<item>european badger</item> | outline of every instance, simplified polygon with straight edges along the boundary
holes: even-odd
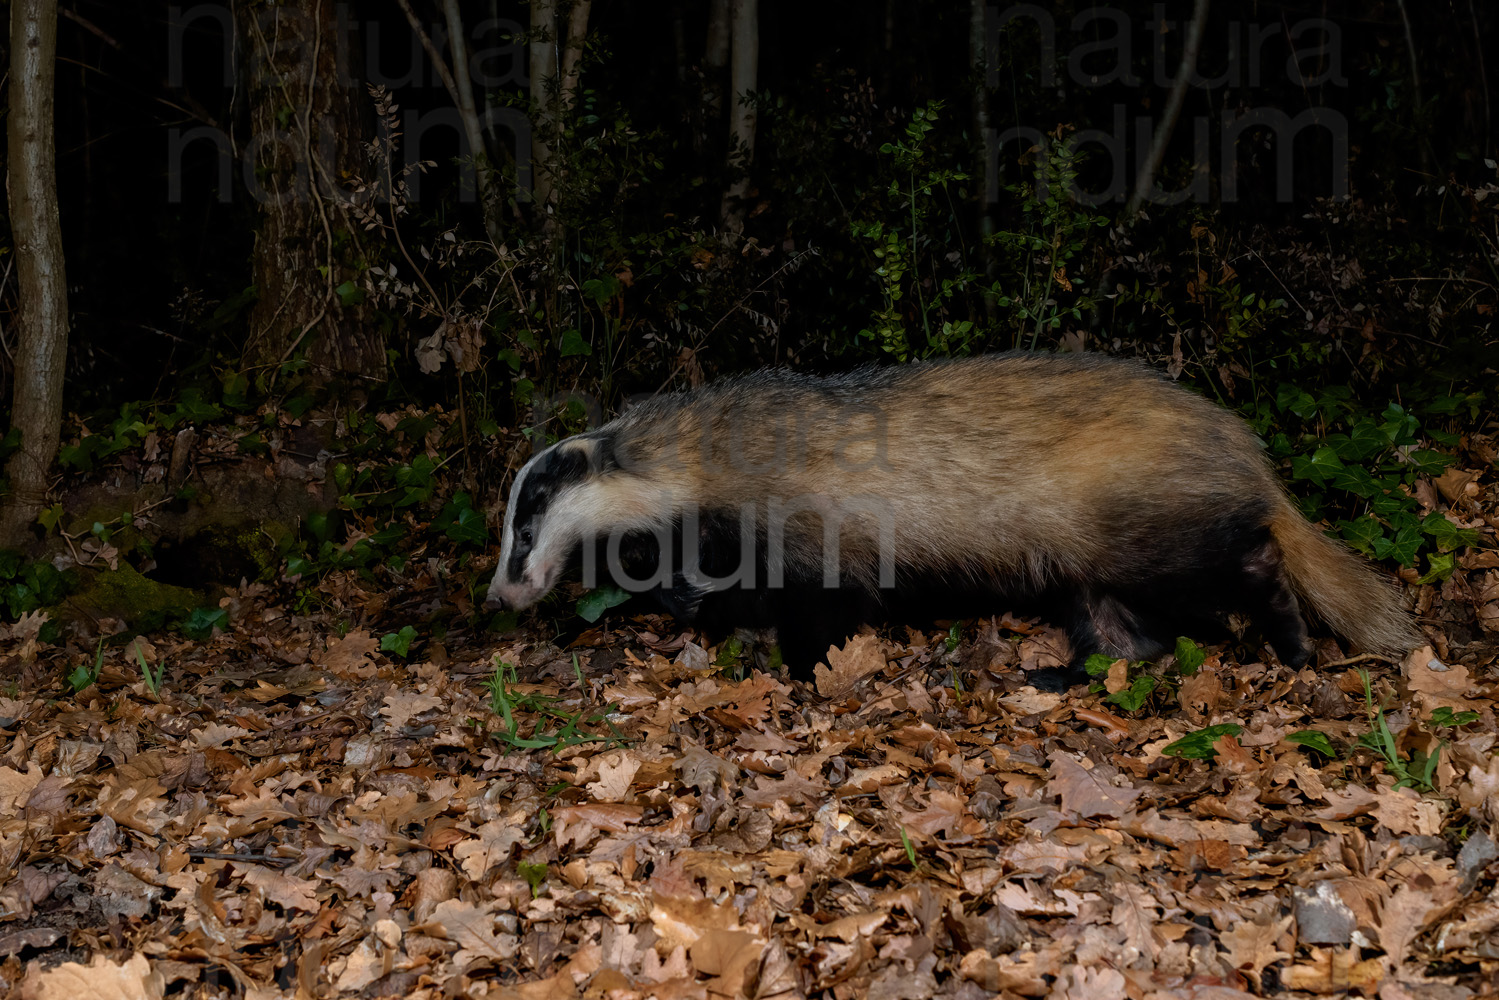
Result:
[[[1136,363],[1099,356],[1009,353],[958,360],[864,369],[827,378],[770,370],[648,400],[601,427],[562,441],[532,458],[516,476],[504,518],[501,557],[485,603],[492,607],[525,609],[549,592],[571,566],[656,597],[672,615],[713,628],[775,625],[786,664],[804,674],[862,622],[919,608],[953,618],[958,601],[979,598],[988,612],[1044,602],[1068,624],[1074,658],[1071,671],[1041,679],[1050,686],[1076,679],[1089,653],[1148,660],[1169,648],[1176,634],[1247,613],[1286,664],[1301,666],[1312,652],[1297,598],[1364,650],[1398,656],[1421,641],[1394,588],[1368,563],[1306,521],[1289,500],[1251,430],[1240,418]]]

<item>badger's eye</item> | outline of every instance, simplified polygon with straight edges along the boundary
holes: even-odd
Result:
[[[522,545],[528,547],[532,545],[533,537],[531,529],[527,528],[522,528],[519,533],[519,540]]]

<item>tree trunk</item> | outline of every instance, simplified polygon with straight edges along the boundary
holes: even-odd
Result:
[[[703,65],[705,84],[704,99],[709,115],[716,115],[722,108],[724,85],[723,74],[729,62],[731,29],[731,0],[710,0],[710,5],[706,32]]]
[[[979,170],[975,196],[977,205],[978,232],[980,238],[978,251],[980,255],[986,280],[991,286],[985,288],[983,297],[986,317],[992,324],[997,319],[998,307],[992,287],[996,271],[991,241],[994,231],[993,207],[989,201],[991,180],[990,172],[996,164],[991,160],[989,144],[994,141],[990,124],[987,70],[989,60],[987,27],[989,0],[971,0],[970,15],[970,65],[973,76],[973,131],[980,144]]]
[[[334,231],[359,232],[359,225],[346,216],[349,201],[340,179],[366,177],[370,169],[362,148],[372,135],[371,111],[358,68],[350,63],[360,46],[349,41],[356,27],[338,22],[340,5],[331,0],[288,0],[278,5],[238,4],[239,25],[249,56],[250,153],[256,171],[250,190],[261,207],[252,260],[252,274],[259,298],[252,312],[244,360],[263,378],[273,379],[280,365],[304,349],[316,381],[384,380],[386,363],[384,338],[344,282],[357,281],[353,251],[334,247]]]
[[[555,101],[558,86],[557,33],[557,0],[531,0],[529,56],[529,79],[532,98],[536,106],[536,118],[533,124],[531,157],[532,169],[532,200],[538,207],[538,212],[544,214],[544,206],[551,200],[554,182],[553,164],[549,141],[556,126]]]
[[[500,221],[500,207],[494,183],[494,175],[473,92],[471,68],[465,39],[466,33],[457,0],[443,0],[453,62],[454,99],[458,107],[474,162],[476,186],[487,234],[497,246],[503,242],[503,231]]]
[[[7,467],[11,490],[0,512],[0,544],[17,547],[25,543],[32,523],[46,501],[50,468],[59,444],[68,328],[67,288],[58,210],[54,133],[54,96],[57,0],[11,0],[8,153],[10,219],[16,255],[20,311],[11,420],[21,439]]]
[[[736,232],[742,231],[744,213],[743,202],[750,188],[748,174],[752,160],[755,142],[757,113],[750,99],[756,87],[759,50],[758,23],[758,0],[732,0],[732,46],[730,90],[733,103],[730,112],[730,138],[729,167],[740,175],[729,187],[723,200],[722,213],[726,230]]]
[[[560,93],[561,107],[569,110],[574,106],[582,68],[581,62],[587,33],[591,4],[591,0],[575,0],[569,12],[566,44],[562,54]]]

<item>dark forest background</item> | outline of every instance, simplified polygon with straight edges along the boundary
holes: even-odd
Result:
[[[765,364],[824,370],[999,349],[1096,350],[1142,356],[1250,418],[1314,516],[1327,519],[1352,544],[1425,580],[1450,575],[1463,528],[1420,507],[1411,484],[1441,472],[1493,418],[1499,264],[1499,177],[1494,160],[1499,9],[1483,3],[994,5],[924,2],[861,3],[395,0],[175,5],[64,0],[58,11],[55,100],[57,206],[66,261],[68,333],[61,441],[39,518],[12,540],[33,555],[86,541],[154,577],[196,587],[205,575],[307,578],[332,570],[397,573],[427,555],[478,580],[507,477],[536,445],[614,411],[625,399]],[[225,484],[195,491],[192,471],[234,459],[257,471],[291,459],[305,464],[316,503],[270,516],[262,495]],[[20,290],[11,245],[0,259],[4,398],[12,397]],[[461,111],[472,100],[470,122],[493,122],[476,151]],[[39,576],[11,610],[42,600]]]

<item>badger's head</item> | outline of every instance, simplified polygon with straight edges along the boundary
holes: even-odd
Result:
[[[576,563],[585,544],[642,531],[657,530],[673,516],[673,493],[657,467],[616,452],[616,434],[608,427],[564,440],[533,457],[516,476],[505,513],[499,563],[487,593],[486,607],[496,610],[526,608],[536,603],[556,586],[568,568]]]
[[[500,560],[487,593],[486,606],[492,609],[523,609],[536,603],[555,587],[585,538],[607,529],[606,514],[600,503],[607,456],[600,440],[588,435],[565,440],[539,453],[523,466],[513,483],[503,522]]]

